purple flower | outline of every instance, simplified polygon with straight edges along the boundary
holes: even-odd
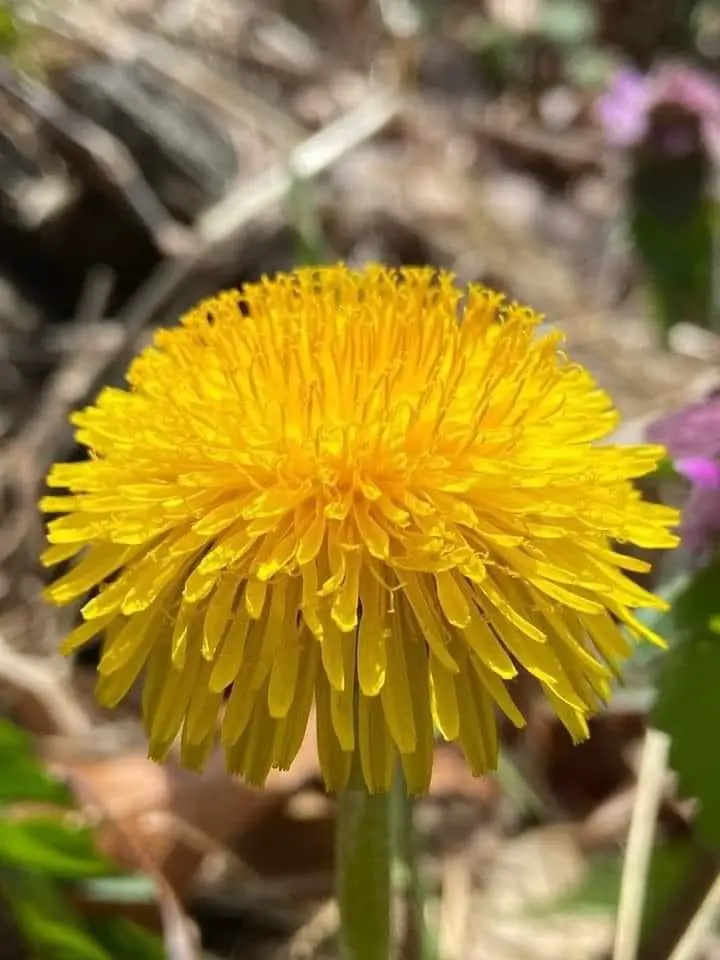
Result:
[[[707,399],[688,406],[667,417],[649,424],[646,432],[649,441],[666,446],[673,460],[700,458],[712,459],[720,453],[720,393],[710,395]]]
[[[693,457],[679,459],[675,463],[676,470],[690,480],[695,488],[705,490],[720,490],[720,461],[703,457]]]
[[[706,400],[683,409],[672,415],[650,425],[646,432],[649,440],[665,445],[678,471],[690,480],[692,488],[683,508],[682,534],[684,545],[694,554],[702,557],[720,543],[720,395],[712,395]]]
[[[623,68],[616,73],[608,90],[598,100],[595,106],[595,113],[605,132],[608,142],[615,146],[625,148],[635,145],[643,139],[647,131],[649,111],[652,103],[652,82],[643,74],[631,68]]]
[[[720,156],[720,85],[713,77],[680,63],[665,63],[647,76],[629,67],[619,70],[608,89],[595,103],[595,113],[610,145],[625,148],[636,146],[644,140],[649,131],[651,116],[660,107],[675,107],[699,120],[707,149],[713,155]]]
[[[713,156],[720,157],[720,85],[712,76],[677,63],[664,65],[657,73],[654,96],[656,105],[665,104],[673,104],[696,116],[701,122],[706,147]]]
[[[694,488],[688,497],[683,509],[683,518],[681,531],[683,543],[690,553],[702,558],[710,554],[712,550],[720,544],[720,492],[716,489]]]

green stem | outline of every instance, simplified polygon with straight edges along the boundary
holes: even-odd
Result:
[[[395,792],[397,843],[404,868],[404,879],[406,912],[404,941],[400,953],[403,960],[437,960],[437,945],[427,929],[424,915],[425,893],[419,865],[419,851],[413,816],[414,801],[406,791],[401,771],[396,780]]]
[[[337,869],[338,899],[340,911],[340,936],[342,960],[389,960],[390,950],[391,869],[392,855],[392,793],[370,795],[358,776],[338,799],[337,828]]]

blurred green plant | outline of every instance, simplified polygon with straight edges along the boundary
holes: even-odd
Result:
[[[660,583],[654,589],[669,602],[669,609],[639,615],[643,623],[667,640],[668,650],[662,651],[648,645],[640,646],[624,673],[625,685],[649,693],[652,705],[647,725],[670,736],[669,766],[676,772],[679,796],[696,801],[698,807],[679,838],[659,840],[653,848],[648,875],[643,878],[644,902],[638,960],[671,955],[717,878],[720,867],[720,773],[708,747],[720,721],[720,698],[716,695],[720,676],[720,598],[716,589],[720,576],[720,485],[715,468],[720,450],[720,407],[717,393],[648,425],[644,439],[664,444],[669,453],[653,477],[658,499],[676,503],[684,491],[682,532],[683,549],[669,555],[660,567]],[[567,896],[549,906],[552,910],[616,912],[621,898],[624,850],[591,857],[584,882]]]
[[[487,94],[498,95],[511,86],[528,87],[536,91],[547,84],[549,76],[554,77],[553,83],[566,83],[586,89],[602,90],[616,67],[616,57],[612,52],[598,45],[597,34],[598,23],[594,5],[588,0],[545,0],[538,7],[537,15],[525,30],[519,30],[502,20],[478,17],[472,28],[466,31],[465,42],[477,57]],[[548,56],[554,65],[548,74]]]
[[[619,902],[623,865],[623,852],[596,854],[589,858],[586,872],[577,887],[549,904],[545,904],[539,912],[546,913],[566,912],[573,914],[610,913],[615,911]],[[659,844],[654,847],[646,885],[647,895],[643,920],[644,931],[651,931],[662,916],[677,889],[685,882],[692,868],[695,854],[692,846],[686,839]]]
[[[125,918],[86,919],[76,905],[72,895],[75,887],[95,878],[112,878],[118,871],[97,849],[91,831],[74,823],[71,796],[65,786],[49,777],[32,755],[30,740],[22,731],[6,721],[0,721],[0,898],[8,906],[21,939],[33,956],[48,960],[162,960],[165,954],[160,939]],[[48,804],[58,808],[58,813],[32,813],[32,804]]]
[[[713,631],[711,622],[717,614],[720,603],[717,587],[720,577],[720,555],[693,576],[664,619],[664,633],[672,642],[671,649],[661,662],[658,679],[657,701],[650,722],[671,736],[670,763],[677,774],[681,793],[700,801],[695,823],[697,838],[705,845],[720,854],[720,768],[708,757],[708,739],[720,726],[720,697],[717,692],[720,681],[720,639]]]
[[[674,324],[684,320],[707,328],[720,324],[720,304],[716,302],[717,280],[715,276],[720,218],[714,186],[720,116],[720,87],[714,77],[687,65],[668,61],[660,64],[647,75],[630,68],[619,70],[596,105],[597,115],[610,145],[627,150],[629,172],[627,180],[627,227],[637,258],[644,268],[656,318],[665,336]]]
[[[665,155],[650,147],[637,151],[629,188],[629,223],[633,244],[644,264],[657,318],[666,332],[678,321],[691,322],[703,327],[713,327],[713,293],[714,235],[717,218],[716,206],[710,190],[711,163],[703,149],[696,149],[686,155]]]
[[[324,229],[317,204],[316,191],[313,184],[305,178],[299,176],[291,169],[291,184],[286,203],[288,218],[295,235],[295,247],[294,264],[310,266],[331,262],[335,258]]]
[[[658,843],[653,847],[648,874],[644,879],[644,904],[638,958],[668,956],[715,880],[720,866],[720,773],[708,752],[708,742],[720,719],[720,699],[716,696],[720,671],[720,638],[713,635],[712,622],[718,609],[717,583],[720,576],[720,556],[706,566],[687,571],[667,583],[664,592],[672,607],[648,624],[668,639],[669,651],[652,662],[657,697],[647,724],[671,735],[670,765],[677,774],[681,796],[699,801],[689,836]],[[592,856],[583,882],[567,896],[549,906],[551,910],[616,912],[621,896],[624,851]]]
[[[7,56],[14,52],[20,41],[20,33],[14,11],[12,5],[5,3],[0,3],[0,55]]]

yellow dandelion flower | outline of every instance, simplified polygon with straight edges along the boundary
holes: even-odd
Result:
[[[369,791],[386,791],[398,755],[410,790],[423,792],[430,781],[435,731],[460,744],[475,775],[491,770],[497,761],[496,708],[519,726],[524,722],[507,685],[522,669],[532,674],[575,741],[587,736],[587,719],[607,700],[618,665],[629,653],[627,634],[656,640],[632,611],[664,604],[624,575],[648,566],[615,550],[613,540],[653,548],[673,547],[676,511],[642,501],[630,480],[654,469],[662,447],[597,445],[616,425],[616,411],[586,371],[560,353],[558,333],[538,335],[539,315],[477,285],[460,291],[449,274],[424,268],[352,270],[339,266],[300,270],[210,298],[184,316],[176,329],[161,330],[129,369],[129,390],[106,388],[92,406],[72,417],[88,460],[53,466],[47,483],[68,493],[43,499],[42,510],[64,515],[48,524],[47,566],[84,554],[46,593],[58,605],[95,591],[82,610],[84,621],[62,644],[66,654],[102,635],[98,693],[101,703],[114,706],[143,672],[143,712],[153,758],[162,759],[180,734],[183,763],[201,768],[219,733],[228,768],[261,785],[271,768],[288,768],[298,750],[314,707],[321,768],[329,789],[343,789],[356,750]]]

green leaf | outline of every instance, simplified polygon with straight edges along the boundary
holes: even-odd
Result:
[[[629,187],[630,234],[636,253],[643,264],[658,323],[665,332],[679,321],[693,322],[702,327],[712,326],[715,252],[715,207],[712,195],[712,162],[700,147],[686,155],[674,156],[648,143],[635,152]]]
[[[669,609],[655,609],[649,608],[638,610],[636,616],[642,623],[661,636],[671,644],[680,638],[675,606],[678,602],[682,603],[685,596],[696,580],[697,574],[692,572],[684,571],[662,583],[655,589],[655,593],[670,605]],[[638,649],[645,649],[648,644],[641,644]],[[651,650],[657,650],[657,647],[650,647]]]
[[[101,945],[114,960],[165,960],[166,954],[162,939],[129,920],[120,918],[90,921],[89,928]]]
[[[298,176],[291,170],[291,183],[287,201],[288,216],[295,230],[296,240],[295,263],[310,266],[331,262],[334,258],[322,224],[318,209],[313,186],[305,179]]]
[[[59,879],[72,880],[107,874],[112,869],[109,864],[95,849],[93,836],[88,830],[75,828],[60,819],[44,818],[35,818],[21,821],[0,820],[0,862]]]
[[[577,888],[541,907],[543,913],[567,912],[576,913],[614,912],[618,905],[622,870],[622,857],[618,854],[603,854],[590,858],[587,871]]]
[[[650,643],[639,643],[633,647],[632,654],[624,666],[622,683],[624,687],[654,686],[657,673],[668,655],[667,650]],[[673,606],[669,610],[647,609],[638,610],[635,615],[643,624],[663,638],[671,649],[677,639],[677,626],[673,619]],[[672,605],[686,592],[693,578],[692,574],[686,571],[664,581],[654,592]]]
[[[653,850],[646,886],[646,897],[643,924],[644,929],[649,930],[655,926],[678,889],[686,882],[694,864],[695,849],[686,841],[677,841],[656,846]],[[615,913],[619,900],[623,863],[621,854],[602,854],[591,858],[585,878],[574,891],[544,907],[542,912],[597,913]]]
[[[33,955],[44,960],[115,960],[113,954],[105,950],[82,926],[78,917],[51,880],[22,871],[7,872],[3,869],[3,893],[11,907],[15,918],[27,943],[33,950]]]
[[[680,475],[677,471],[673,460],[669,457],[663,457],[659,462],[653,473],[649,475],[647,479],[670,480],[674,480],[678,479]]]
[[[67,805],[70,801],[69,793],[64,785],[54,780],[46,773],[33,755],[31,740],[26,733],[7,721],[0,720],[0,768],[2,772],[0,779],[0,803],[23,802],[43,802]]]
[[[720,558],[716,558],[711,564],[696,575],[675,602],[666,620],[677,641],[663,660],[658,681],[658,697],[651,719],[653,725],[671,736],[670,764],[678,774],[682,794],[699,799],[700,807],[696,822],[698,837],[713,849],[720,850],[720,770],[712,760],[712,738],[720,727],[720,639],[711,629],[710,622],[719,609],[717,586],[720,576]]]
[[[18,27],[13,12],[11,3],[0,3],[0,54],[7,55],[11,53],[17,48],[19,41],[19,34]]]

